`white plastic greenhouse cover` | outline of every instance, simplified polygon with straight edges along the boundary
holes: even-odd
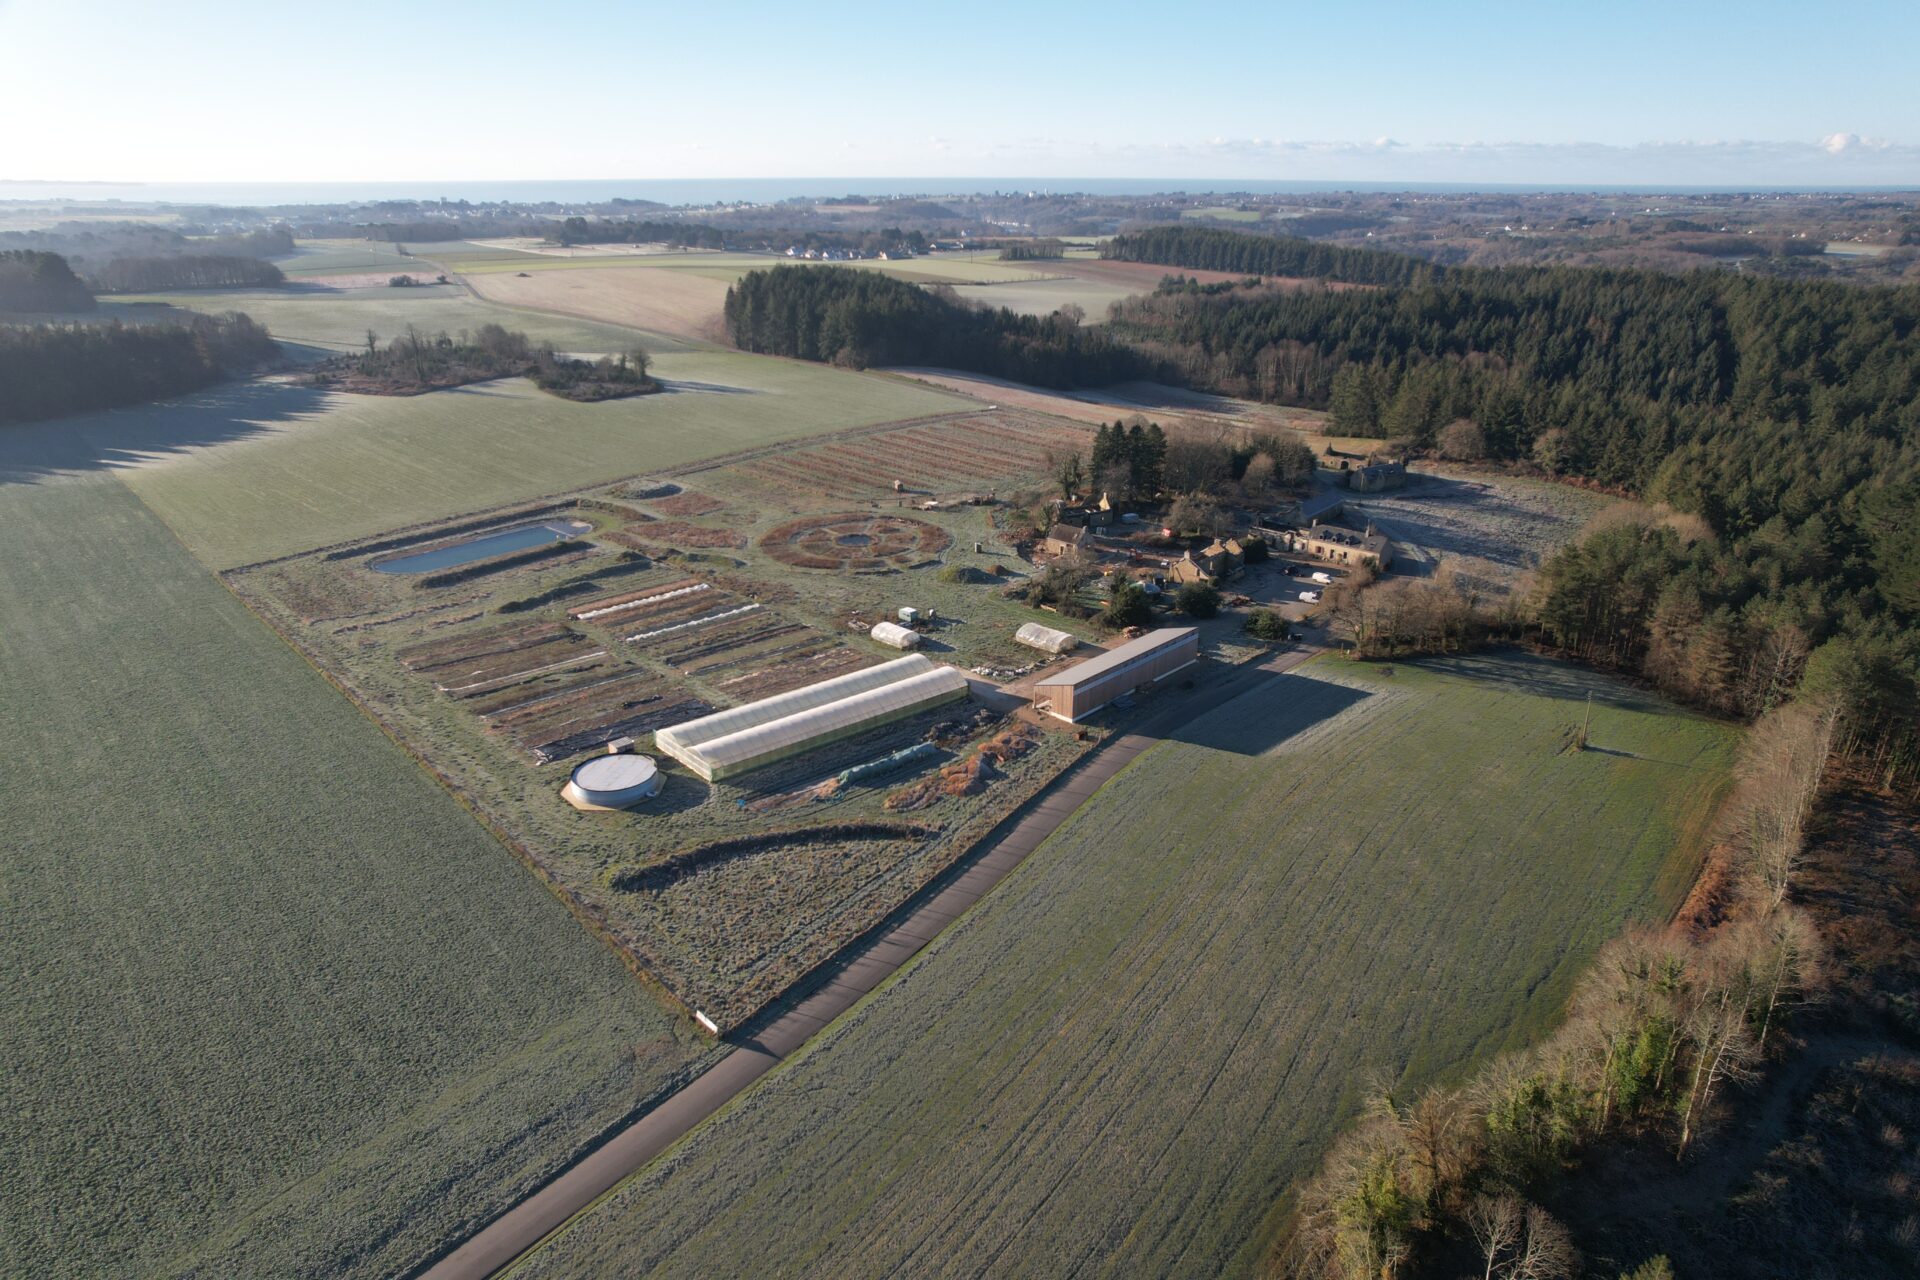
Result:
[[[870,631],[871,638],[883,644],[900,649],[909,649],[917,647],[921,639],[917,632],[895,623],[883,621],[874,625]]]
[[[960,672],[916,654],[656,732],[656,746],[711,782],[940,703],[965,696],[969,684]]]
[[[1018,628],[1015,639],[1021,643],[1055,654],[1062,653],[1076,649],[1080,641],[1070,633],[1047,627],[1036,622],[1029,622]]]

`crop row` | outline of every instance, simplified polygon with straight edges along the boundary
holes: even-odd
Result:
[[[745,648],[779,637],[801,635],[818,636],[803,625],[764,611],[757,611],[721,633],[703,631],[685,645],[663,651],[658,656],[669,665],[679,669],[698,669],[710,665],[728,665]]]
[[[463,703],[468,710],[484,719],[546,700],[577,692],[606,681],[618,679],[635,669],[630,666],[596,664],[590,667],[571,669],[508,686],[475,696]]]
[[[622,638],[626,643],[644,646],[664,639],[758,611],[763,607],[755,601],[742,604],[732,604],[722,609],[677,621],[661,622]]]
[[[816,652],[784,658],[770,666],[763,666],[723,681],[710,682],[717,691],[743,702],[765,698],[858,669],[870,664],[871,658],[846,646],[836,645]]]
[[[569,608],[568,615],[576,621],[583,621],[640,607],[649,603],[677,597],[677,593],[708,586],[702,579],[686,578],[637,590],[604,595],[578,604]]]
[[[604,648],[586,643],[583,637],[571,633],[566,636],[525,648],[438,668],[433,674],[436,689],[455,698],[473,697],[555,672],[573,669],[605,659],[608,653]]]
[[[578,690],[544,698],[500,712],[489,719],[490,727],[504,734],[543,763],[594,748],[615,737],[636,735],[705,713],[711,706],[645,672],[638,671],[596,682]]]
[[[733,642],[704,656],[676,663],[676,669],[700,678],[715,673],[755,668],[779,658],[787,658],[816,652],[836,642],[796,623]]]
[[[399,650],[397,656],[404,665],[413,671],[426,672],[462,661],[529,647],[574,634],[561,623],[544,623],[508,625],[462,635],[447,637]]]

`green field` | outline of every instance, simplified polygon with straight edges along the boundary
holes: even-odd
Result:
[[[536,341],[550,343],[561,351],[608,352],[639,344],[656,354],[687,348],[684,343],[669,336],[542,312],[504,307],[481,300],[457,285],[396,289],[383,287],[305,292],[281,289],[204,291],[131,296],[115,300],[116,307],[154,301],[201,312],[243,311],[266,326],[276,338],[326,353],[363,348],[369,328],[385,343],[413,325],[428,333],[456,333],[493,322],[526,332]]]
[[[1082,307],[1089,323],[1105,322],[1111,303],[1151,290],[1140,285],[1062,276],[1051,279],[984,285],[958,285],[954,291],[963,298],[996,308],[1004,308],[1025,315],[1047,315],[1070,303]]]
[[[1377,668],[1323,661],[1205,717],[1131,765],[985,902],[839,1024],[534,1257],[516,1276],[813,1274],[856,1275],[1244,1275],[1270,1243],[1276,1198],[1315,1163],[1375,1072],[1409,1087],[1536,1036],[1554,1019],[1583,963],[1625,920],[1668,915],[1689,883],[1701,832],[1725,783],[1736,733],[1562,665],[1517,657]],[[1558,748],[1594,692],[1593,750],[1566,756]]]
[[[8,1079],[0,1123],[7,1164],[0,1202],[0,1274],[12,1276],[387,1276],[407,1268],[460,1229],[509,1205],[576,1147],[703,1058],[707,1051],[437,784],[205,572],[111,473],[22,480],[38,467],[60,469],[63,436],[8,432],[0,442],[0,731],[7,743],[0,795],[9,829],[0,871],[0,1053]]]
[[[390,242],[358,239],[299,240],[294,255],[275,259],[276,265],[291,278],[393,269],[397,272],[407,270],[410,262],[415,269],[451,256],[477,261],[524,259],[530,256],[510,249],[479,245],[464,241],[395,244]],[[409,252],[402,255],[402,246]]]
[[[175,401],[20,430],[39,436],[79,435],[99,462],[141,461],[124,479],[205,563],[226,568],[519,499],[693,462],[733,451],[847,428],[968,408],[971,402],[900,380],[725,351],[662,355],[655,370],[664,379],[710,387],[588,405],[565,401],[515,379],[415,397],[358,396],[269,382],[230,384]]]
[[[402,261],[395,246],[389,243],[363,240],[325,240],[321,241],[298,241],[294,255],[277,258],[273,262],[288,276],[294,278],[305,275],[337,274],[393,268],[398,269]]]

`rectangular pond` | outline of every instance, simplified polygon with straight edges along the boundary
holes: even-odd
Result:
[[[459,566],[579,536],[593,527],[584,521],[558,519],[544,522],[516,526],[467,538],[429,550],[372,561],[371,567],[379,572],[401,574],[426,573]]]

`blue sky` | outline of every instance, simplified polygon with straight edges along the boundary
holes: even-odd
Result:
[[[1920,3],[1782,4],[1373,4],[1338,13],[1332,4],[820,4],[442,3],[0,0],[0,179],[123,179],[141,181],[359,181],[828,175],[1306,179],[1581,183],[1920,184]]]

